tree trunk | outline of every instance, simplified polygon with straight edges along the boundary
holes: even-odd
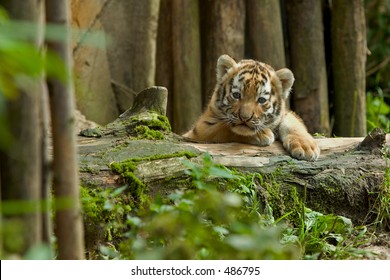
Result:
[[[332,42],[332,66],[334,85],[334,101],[335,119],[334,134],[338,136],[363,136],[366,132],[366,104],[365,87],[366,39],[366,32],[363,0],[350,1],[336,0],[332,2],[332,18],[331,22]]]
[[[166,115],[167,106],[168,92],[166,88],[162,87],[152,87],[145,89],[137,94],[132,107],[122,114],[120,115],[120,119],[129,118],[133,115],[141,113],[145,111],[153,111],[161,115]]]
[[[3,202],[15,202],[20,203],[19,208],[23,214],[10,217],[17,223],[21,223],[21,227],[14,238],[18,239],[22,239],[22,246],[12,253],[22,254],[26,252],[31,246],[40,244],[42,239],[41,228],[42,221],[40,208],[41,190],[41,142],[42,132],[40,128],[41,93],[39,80],[33,81],[25,81],[25,85],[20,90],[16,99],[6,101],[5,107],[6,121],[9,125],[13,138],[10,147],[0,155],[1,181],[1,194]],[[27,21],[31,23],[31,33],[34,40],[33,44],[39,49],[41,43],[40,38],[43,26],[40,24],[41,0],[13,0],[11,1],[2,1],[2,3],[10,15],[11,19]]]
[[[167,88],[170,95],[168,99],[167,116],[173,125],[173,113],[174,109],[173,104],[174,80],[173,73],[173,56],[172,43],[173,45],[172,36],[172,0],[161,0],[160,6],[158,28],[157,37],[156,70],[155,85]]]
[[[41,168],[42,175],[41,180],[42,214],[42,241],[47,244],[52,244],[52,239],[53,231],[51,213],[51,206],[52,200],[51,193],[52,177],[51,160],[49,154],[49,150],[50,142],[49,144],[50,134],[50,112],[48,95],[47,86],[43,79],[42,79],[40,87],[41,87],[41,106],[42,106],[40,118],[40,128],[42,132],[41,150],[42,170]]]
[[[105,31],[113,38],[112,42],[109,46],[107,51],[111,74],[111,78],[115,81],[124,85],[133,91],[138,92],[146,88],[154,85],[156,65],[156,42],[160,0],[150,0],[146,1],[132,0],[118,0],[110,2],[108,7],[102,18]],[[121,113],[131,107],[133,97],[124,95],[116,92],[116,97],[120,112]]]
[[[53,167],[54,191],[56,207],[55,218],[55,231],[58,242],[58,259],[84,259],[84,244],[83,227],[79,197],[79,189],[78,170],[76,160],[76,147],[74,129],[74,90],[71,76],[72,62],[70,34],[70,3],[67,1],[62,1],[46,0],[46,18],[48,23],[55,24],[61,24],[64,28],[64,38],[62,42],[48,42],[48,49],[58,54],[64,62],[67,82],[51,79],[48,80],[52,125],[53,147]]]
[[[0,214],[2,217],[2,219],[0,219],[0,228],[2,229],[4,228],[3,221],[4,218],[3,213],[2,196],[2,185],[1,172],[2,168],[0,163]],[[3,233],[1,233],[0,236],[0,256],[4,256],[3,250],[4,246],[3,239]],[[0,152],[0,159],[2,158],[2,154]]]
[[[119,114],[118,105],[126,104],[123,99],[119,99],[115,92],[111,84],[112,79],[121,82],[118,77],[111,77],[111,71],[109,63],[109,57],[110,53],[119,53],[115,50],[108,49],[117,39],[113,40],[112,44],[109,43],[105,36],[100,36],[99,42],[95,39],[92,44],[90,39],[100,33],[101,35],[106,34],[111,35],[110,30],[103,26],[105,17],[104,16],[110,11],[108,3],[119,1],[104,0],[68,0],[71,2],[72,14],[72,27],[74,27],[77,35],[79,35],[75,40],[73,48],[74,70],[75,90],[77,109],[90,120],[103,125],[115,120]],[[125,22],[120,19],[120,23]],[[119,38],[126,37],[121,35]]]
[[[286,2],[288,30],[289,38],[291,68],[295,77],[295,81],[292,94],[293,100],[293,106],[296,113],[301,116],[311,133],[319,132],[328,135],[330,131],[328,97],[327,74],[326,68],[323,27],[321,1],[303,0],[305,1],[292,0]]]
[[[204,106],[211,96],[215,86],[216,80],[216,66],[218,58],[223,54],[227,54],[237,60],[243,59],[244,55],[245,4],[243,0],[200,0],[202,42],[202,60],[203,102]]]
[[[199,7],[197,1],[191,1],[173,0],[172,5],[172,39],[173,61],[174,84],[173,97],[173,129],[178,133],[183,133],[187,131],[200,115],[202,110],[201,77],[201,66],[199,23]]]
[[[249,46],[248,47],[250,57],[259,61],[267,63],[277,70],[286,66],[282,21],[280,5],[279,1],[269,0],[246,0],[247,33]]]

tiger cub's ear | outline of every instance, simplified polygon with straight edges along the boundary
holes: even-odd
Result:
[[[276,74],[281,82],[282,88],[283,93],[282,94],[284,99],[287,99],[289,95],[290,91],[295,79],[293,74],[292,71],[286,68],[284,68],[277,71],[276,70]]]
[[[220,81],[230,68],[237,64],[234,59],[229,56],[225,54],[220,56],[217,62],[217,81]]]

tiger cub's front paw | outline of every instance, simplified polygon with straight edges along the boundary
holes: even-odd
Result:
[[[304,136],[298,135],[289,135],[284,139],[283,144],[286,150],[288,150],[292,157],[299,159],[311,161],[317,160],[320,154],[320,149],[317,144],[314,140],[311,135],[307,134],[309,135]]]
[[[275,138],[274,134],[271,129],[266,128],[260,132],[258,132],[256,136],[257,136],[258,144],[260,146],[268,146],[275,142]]]

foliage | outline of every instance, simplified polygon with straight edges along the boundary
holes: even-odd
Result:
[[[390,2],[382,0],[365,0],[366,11],[367,31],[367,42],[369,53],[367,60],[367,126],[369,132],[375,127],[379,127],[384,129],[389,133],[390,117],[390,28]]]
[[[390,22],[390,2],[385,0],[365,0],[367,28],[367,43],[369,51],[369,54],[367,58],[367,70],[368,74],[367,85],[369,90],[373,90],[378,87],[382,88],[388,94],[390,90],[390,76],[389,72],[390,68],[390,28],[389,30]]]
[[[349,219],[341,216],[320,214],[305,207],[304,198],[300,198],[296,192],[292,192],[290,199],[295,200],[295,208],[281,216],[282,211],[274,211],[271,205],[276,209],[277,204],[268,204],[265,198],[266,185],[277,186],[275,182],[267,182],[272,176],[267,178],[260,174],[243,174],[212,163],[211,156],[206,154],[201,165],[185,162],[189,169],[187,174],[192,178],[193,188],[176,190],[167,197],[158,197],[149,205],[141,209],[134,208],[130,211],[123,211],[122,206],[107,211],[114,211],[112,217],[125,217],[121,225],[116,231],[117,242],[100,245],[100,257],[107,259],[268,259],[295,259],[299,258],[312,259],[320,258],[331,259],[360,258],[368,254],[358,248],[365,240],[366,227],[355,228]]]
[[[0,5],[0,107],[0,149],[6,149],[12,140],[9,126],[6,120],[6,101],[11,101],[18,97],[19,91],[24,90],[28,92],[32,85],[44,77],[52,77],[65,82],[67,78],[64,63],[58,55],[50,51],[44,49],[40,40],[47,39],[45,40],[61,41],[65,40],[64,35],[64,27],[60,25],[45,25],[44,27],[37,23],[22,21],[10,20],[5,10]],[[72,30],[73,36],[84,38],[83,43],[91,44],[98,47],[102,45],[104,33],[99,32],[89,32],[88,39],[83,36],[87,31],[79,30]]]
[[[217,166],[212,163],[210,156],[206,156],[202,167],[187,163],[191,169],[188,173],[192,177],[194,188],[186,191],[176,191],[169,196],[167,201],[161,198],[157,200],[137,218],[130,216],[127,221],[134,227],[129,233],[130,238],[121,244],[120,251],[126,258],[178,259],[288,259],[297,257],[296,252],[292,247],[284,246],[279,242],[281,236],[282,226],[265,227],[266,223],[256,215],[250,215],[244,210],[242,197],[238,192],[234,193],[224,189],[223,179],[231,179],[235,178],[231,171],[223,167]]]
[[[390,166],[389,162],[390,156],[390,149],[386,147],[382,150],[386,161],[386,165],[383,184],[379,186],[378,192],[374,194],[376,198],[371,206],[371,210],[367,218],[374,216],[374,226],[379,227],[385,230],[390,230]]]
[[[6,119],[6,101],[17,98],[20,90],[25,90],[28,92],[29,88],[45,75],[49,77],[55,77],[63,81],[67,78],[64,75],[64,64],[58,56],[50,52],[44,52],[33,42],[38,40],[33,36],[37,36],[38,24],[24,24],[24,33],[20,27],[20,22],[9,20],[4,10],[0,6],[0,101],[0,149],[4,149],[12,142],[12,137]]]
[[[194,153],[187,151],[181,151],[183,152],[178,152],[170,154],[164,154],[156,156],[151,157],[135,158],[130,159],[120,162],[112,162],[110,165],[111,170],[116,173],[120,175],[127,185],[129,186],[130,192],[133,196],[133,197],[138,199],[138,204],[142,206],[143,203],[148,203],[148,198],[144,195],[145,189],[145,185],[134,173],[136,170],[138,163],[142,161],[148,161],[168,158],[181,157],[185,156],[186,158],[190,158],[196,156]]]
[[[304,259],[335,259],[356,258],[360,258],[369,253],[357,247],[367,242],[363,237],[367,230],[367,227],[362,227],[354,228],[350,219],[340,216],[330,215],[324,215],[305,207],[301,219],[301,223],[298,228],[290,228],[286,230],[282,242],[298,244],[301,249],[301,253]]]
[[[378,211],[376,219],[377,224],[378,224],[383,228],[387,230],[390,230],[390,162],[389,164],[390,156],[390,152],[388,148],[384,148],[384,155],[386,159],[386,165],[383,185],[378,195],[378,199],[379,201],[377,209]]]
[[[101,240],[109,242],[112,242],[114,238],[118,239],[121,235],[120,234],[126,230],[126,226],[123,222],[124,216],[132,210],[132,206],[131,200],[126,193],[127,186],[126,186],[115,189],[111,188],[101,189],[102,188],[92,189],[81,186],[81,201],[86,229],[86,235],[87,239],[94,235],[99,235]]]
[[[388,134],[390,131],[390,105],[385,102],[385,97],[383,92],[381,88],[377,88],[377,93],[369,92],[367,94],[367,130],[370,131],[374,128],[378,127],[384,129]]]

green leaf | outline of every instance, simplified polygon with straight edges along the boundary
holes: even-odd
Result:
[[[248,235],[232,235],[228,237],[227,236],[226,243],[228,244],[234,248],[238,250],[242,250],[247,251],[252,249],[256,247],[256,245],[253,239]]]
[[[241,196],[238,195],[233,193],[225,193],[223,196],[224,201],[226,205],[233,207],[240,207],[242,204],[242,200]]]
[[[118,253],[115,249],[106,246],[100,245],[99,249],[102,255],[109,259],[115,259],[120,257],[119,251]]]
[[[29,260],[49,260],[53,259],[53,253],[51,248],[50,245],[46,244],[42,244],[38,245],[35,245],[30,248],[24,256],[24,259]]]
[[[111,197],[115,197],[123,193],[128,187],[129,186],[121,186],[123,187],[116,188],[110,195]]]
[[[212,176],[220,178],[232,179],[236,177],[228,170],[221,167],[213,166],[212,165],[209,169],[209,175]]]
[[[229,230],[223,227],[219,226],[214,226],[213,228],[214,232],[215,232],[221,236],[225,236],[229,234]]]
[[[142,220],[138,217],[137,216],[133,216],[127,215],[127,222],[131,225],[138,227],[142,224]]]
[[[106,200],[104,204],[103,209],[108,210],[112,210],[114,208],[114,204],[109,200]]]

